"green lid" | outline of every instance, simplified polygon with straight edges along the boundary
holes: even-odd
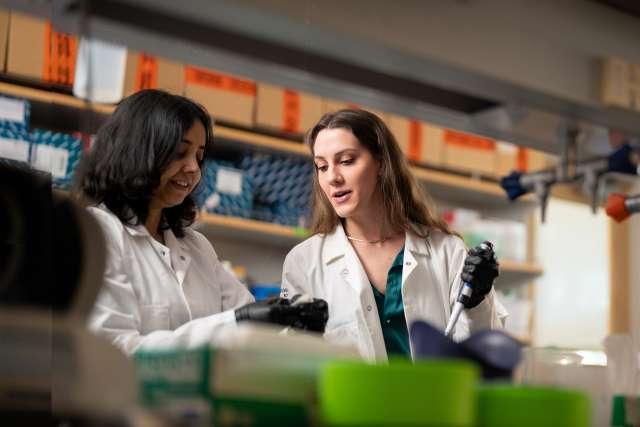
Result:
[[[480,387],[478,399],[478,427],[542,427],[546,426],[561,427],[589,427],[591,423],[591,415],[590,402],[586,394],[579,391],[556,388],[502,385],[489,385]]]
[[[414,364],[405,360],[391,360],[388,365],[384,364],[375,365],[352,361],[331,362],[324,367],[321,373],[318,386],[319,392],[320,415],[327,426],[448,426],[452,427],[473,426],[475,415],[476,387],[479,375],[477,367],[469,362],[442,360],[419,361]]]
[[[627,425],[625,421],[626,417],[625,404],[624,400],[624,396],[620,395],[613,396],[612,407],[611,426],[621,426],[626,427]]]

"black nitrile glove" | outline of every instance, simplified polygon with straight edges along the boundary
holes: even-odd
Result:
[[[461,275],[462,280],[472,286],[473,292],[471,296],[465,304],[465,308],[469,309],[475,307],[482,302],[484,298],[491,289],[496,278],[499,274],[499,265],[496,259],[492,244],[485,240],[486,248],[477,247],[469,250],[464,265]]]
[[[293,327],[299,329],[317,332],[323,332],[328,318],[328,306],[325,300],[313,298],[310,302],[294,303],[301,295],[296,295],[291,300],[278,297],[273,297],[259,302],[251,303],[235,310],[236,321],[244,321],[248,320],[252,321],[263,322]]]
[[[272,317],[273,308],[277,305],[282,303],[282,301],[287,301],[275,296],[263,300],[247,304],[235,310],[235,316],[237,321],[242,321],[247,320],[263,322],[274,323]]]

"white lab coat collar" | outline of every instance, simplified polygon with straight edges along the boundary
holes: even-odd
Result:
[[[165,259],[165,264],[173,271],[178,282],[182,287],[187,271],[192,259],[192,255],[186,245],[176,237],[171,229],[167,229],[163,231],[164,242],[164,246],[169,250],[171,262],[167,263]],[[127,233],[133,237],[144,237],[153,238],[143,223],[135,225],[122,223]],[[131,222],[135,223],[138,219],[134,217]],[[103,203],[100,207],[107,209]]]
[[[349,242],[344,231],[342,224],[339,224],[332,233],[326,235],[325,240],[325,249],[323,252],[323,262],[328,265],[336,259],[345,255],[349,247]],[[430,246],[428,242],[428,238],[423,238],[416,235],[410,231],[405,232],[405,258],[407,253],[417,256],[425,256],[430,257],[431,251]]]
[[[123,224],[125,229],[130,235],[134,237],[143,236],[150,236],[150,234],[144,225],[144,224],[133,225],[129,224]]]
[[[130,223],[122,221],[123,227],[128,233],[130,235],[135,237],[140,236],[150,236],[150,234],[146,228],[143,224],[131,225],[137,223],[137,216],[135,216],[131,219]],[[105,211],[115,215],[104,203],[100,203],[97,207]]]
[[[344,256],[347,252],[349,246],[349,242],[344,231],[342,224],[339,224],[332,233],[326,235],[325,240],[325,249],[323,252],[323,262],[327,265],[334,261],[336,259]]]
[[[416,235],[410,231],[405,232],[405,253],[409,252],[415,256],[424,256],[431,257],[431,250],[429,242],[427,237],[420,237]]]

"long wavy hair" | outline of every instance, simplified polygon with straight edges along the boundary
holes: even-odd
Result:
[[[351,131],[361,144],[369,151],[380,166],[380,173],[378,187],[380,193],[385,215],[384,221],[391,231],[398,232],[410,231],[421,237],[426,237],[431,229],[436,229],[448,234],[453,234],[446,222],[435,213],[433,201],[411,173],[407,162],[394,136],[384,122],[377,116],[365,110],[357,109],[344,109],[325,114],[314,127],[307,132],[305,140],[315,157],[315,142],[320,130],[340,128]],[[334,231],[341,221],[319,184],[317,168],[313,180],[313,216],[311,228],[313,233],[328,234]]]
[[[204,108],[189,99],[159,90],[143,90],[124,99],[97,133],[92,149],[83,158],[75,178],[75,193],[81,200],[94,205],[104,204],[125,224],[133,225],[144,224],[153,192],[159,186],[161,175],[176,156],[178,147],[185,133],[198,121],[202,123],[206,132],[205,153],[209,151],[213,142],[212,123],[208,113]],[[177,238],[184,237],[184,228],[194,223],[197,213],[196,201],[190,193],[181,204],[164,209],[160,229],[172,229]]]

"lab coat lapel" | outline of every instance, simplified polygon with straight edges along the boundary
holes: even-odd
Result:
[[[338,225],[335,231],[327,236],[325,241],[326,248],[323,254],[323,261],[327,267],[338,275],[350,286],[354,289],[361,299],[364,292],[370,288],[370,284],[368,279],[355,252],[348,241],[344,232],[342,225]]]
[[[405,316],[408,328],[410,329],[412,322],[422,314],[423,307],[421,307],[420,299],[418,295],[424,294],[424,288],[430,284],[424,282],[429,280],[431,276],[428,270],[426,259],[431,257],[430,248],[427,238],[421,238],[407,230],[405,237],[405,245],[403,265],[402,284],[402,293]],[[414,354],[413,343],[410,336],[410,345],[412,358]]]
[[[124,228],[131,236],[135,237],[146,236],[150,236],[149,232],[146,230],[145,226],[141,224],[135,225],[128,224],[124,224]]]
[[[426,238],[421,238],[409,231],[407,231],[405,237],[405,248],[404,255],[402,280],[403,286],[411,277],[416,271],[416,269],[423,258],[430,256],[430,250],[428,242]]]
[[[365,341],[363,346],[367,359],[381,361],[385,361],[387,357],[384,341],[371,285],[362,264],[347,238],[341,225],[339,225],[334,232],[326,237],[323,259],[328,271],[332,271],[331,277],[339,277],[343,280],[339,284],[352,288],[358,301],[357,316],[360,339]],[[347,301],[333,301],[334,304],[345,304]]]
[[[166,244],[170,251],[171,257],[172,268],[175,274],[175,276],[180,286],[182,286],[192,259],[192,258],[185,244],[177,239],[171,230],[166,230],[164,234]]]
[[[137,225],[125,225],[124,228],[132,237],[137,238],[146,239],[152,251],[157,253],[162,263],[170,274],[174,275],[173,263],[174,249],[169,243],[168,234],[175,240],[173,233],[164,231],[165,245],[155,241],[143,224],[139,224]],[[164,253],[164,248],[165,246],[169,251],[170,258],[165,258]]]
[[[403,270],[403,278],[402,289],[408,328],[412,322],[418,319],[424,320],[434,325],[446,324],[448,313],[448,296],[439,285],[441,281],[436,274],[438,270],[444,268],[441,264],[434,265],[438,254],[434,254],[429,238],[419,237],[412,233],[407,233],[405,245],[405,262]]]

